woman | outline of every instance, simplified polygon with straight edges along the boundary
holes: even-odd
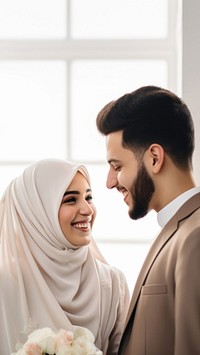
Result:
[[[38,328],[49,327],[55,330],[62,328],[71,330],[73,325],[86,327],[94,334],[96,346],[108,355],[116,354],[127,310],[129,299],[129,294],[126,281],[122,273],[108,265],[102,256],[91,236],[91,230],[96,214],[92,199],[92,195],[89,176],[85,167],[65,161],[53,159],[46,159],[27,167],[22,175],[12,181],[5,192],[0,204],[0,298],[1,304],[0,331],[0,353],[6,355],[14,351],[17,343],[24,343],[29,333]]]

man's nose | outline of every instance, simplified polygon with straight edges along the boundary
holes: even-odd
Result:
[[[108,189],[111,189],[117,186],[118,185],[117,172],[115,171],[111,171],[111,169],[108,173],[107,178],[106,185]]]

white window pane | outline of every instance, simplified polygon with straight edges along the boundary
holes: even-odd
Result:
[[[0,133],[1,137],[0,142],[1,160],[33,160],[45,157],[64,157],[66,142],[66,69],[65,62],[59,61],[39,61],[3,62],[0,62],[0,95],[1,99],[0,112],[1,121],[0,122]]]
[[[96,124],[96,117],[99,110],[108,102],[122,95],[127,92],[131,92],[139,86],[152,84],[167,87],[167,63],[163,60],[130,60],[102,61],[76,61],[72,63],[71,77],[72,81],[71,94],[71,102],[72,106],[71,110],[72,124],[71,138],[72,158],[75,160],[105,160],[104,139],[97,131]]]
[[[126,241],[128,240],[132,241],[137,240],[146,241],[151,240],[160,229],[157,220],[156,213],[152,211],[145,217],[137,221],[131,220],[128,214],[128,206],[124,203],[122,194],[118,193],[116,189],[110,190],[106,188],[106,180],[108,169],[108,164],[100,166],[94,165],[87,166],[91,178],[93,197],[93,201],[97,209],[97,216],[93,228],[93,234],[96,239],[103,240],[111,239],[116,240],[118,239]]]
[[[66,37],[66,19],[67,15],[66,4],[66,0],[2,0],[0,3],[0,38],[7,39],[11,38],[16,39],[47,38],[45,39],[61,38]]]
[[[94,0],[71,0],[72,12],[71,16],[72,30],[72,37],[77,38],[163,38],[167,36],[168,11],[167,10],[168,0]]]
[[[10,165],[1,166],[0,164],[0,174],[1,178],[0,191],[0,198],[1,198],[9,183],[15,178],[21,174],[24,170],[26,166],[24,165],[14,165],[8,166]]]

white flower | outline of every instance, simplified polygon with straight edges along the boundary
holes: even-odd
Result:
[[[55,347],[56,343],[55,338],[55,334],[50,328],[46,327],[47,328],[38,329],[31,333],[28,337],[28,343],[36,344],[41,347],[42,351],[47,353],[50,354],[54,354],[55,352]]]
[[[82,327],[74,327],[74,339],[78,339],[78,338],[82,337],[88,340],[89,342],[94,343],[94,336],[90,330],[86,328]]]
[[[97,349],[94,343],[94,337],[90,330],[86,328],[82,327],[74,327],[74,332],[69,331],[61,329],[56,333],[50,328],[46,327],[41,329],[36,330],[29,335],[27,341],[17,352],[11,355],[41,355],[45,354],[54,355],[104,355],[99,349]]]

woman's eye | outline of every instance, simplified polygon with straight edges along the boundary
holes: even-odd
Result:
[[[121,167],[119,166],[114,166],[114,170],[116,171],[120,171]]]
[[[88,201],[92,201],[93,200],[93,196],[87,196],[86,199]]]
[[[73,197],[63,200],[63,203],[72,203],[76,202],[76,198],[74,197]]]

